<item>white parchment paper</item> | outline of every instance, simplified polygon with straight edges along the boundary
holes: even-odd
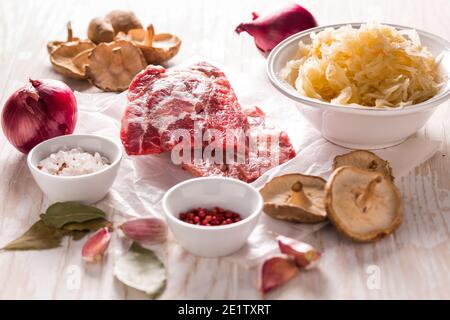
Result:
[[[330,143],[321,137],[320,133],[311,127],[302,116],[295,104],[280,94],[272,87],[267,79],[251,79],[240,73],[219,64],[211,62],[226,73],[242,105],[254,105],[260,107],[266,113],[268,121],[287,132],[298,154],[295,158],[286,163],[267,172],[251,185],[260,188],[271,178],[286,173],[299,172],[328,178],[333,158],[337,155],[350,151]],[[135,156],[125,156],[117,178],[109,194],[102,204],[113,208],[123,216],[146,216],[151,215],[163,217],[160,201],[167,190],[177,183],[193,177],[172,163],[168,154]],[[91,94],[85,93],[76,93],[80,112],[76,133],[93,133],[106,136],[119,141],[120,121],[127,103],[126,92],[120,94],[100,93]],[[275,220],[263,214],[258,225],[250,237],[246,246],[234,254],[225,258],[245,266],[250,266],[256,263],[265,255],[276,249],[275,234],[282,234],[300,239],[323,227],[326,223],[311,225],[294,224]],[[416,138],[411,138],[400,145],[374,152],[391,163],[396,177],[400,177],[433,155],[439,147],[440,142]],[[181,65],[188,65],[200,58],[193,58]]]

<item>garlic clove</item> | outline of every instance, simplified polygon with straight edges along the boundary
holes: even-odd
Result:
[[[166,224],[164,220],[156,218],[138,218],[136,219],[129,220],[120,225],[119,227],[127,237],[135,241],[151,245],[161,243],[166,241],[168,232]]]
[[[294,239],[279,235],[276,239],[277,239],[280,251],[285,254],[294,258],[296,263],[299,268],[304,269],[311,269],[317,266],[321,256],[321,253],[312,246],[306,243],[298,241]]]
[[[107,226],[103,228],[98,230],[94,235],[90,237],[84,245],[82,249],[82,256],[85,261],[90,262],[97,262],[102,260],[102,258],[108,247],[111,239],[111,234]]]
[[[296,265],[295,261],[290,257],[286,255],[278,255],[265,260],[261,269],[261,290],[263,294],[267,293],[272,290],[286,283],[298,274],[299,270]]]

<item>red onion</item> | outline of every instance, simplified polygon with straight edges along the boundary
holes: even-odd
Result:
[[[264,57],[267,57],[271,50],[281,41],[294,34],[317,26],[316,20],[310,12],[298,4],[290,3],[276,11],[260,17],[257,13],[252,13],[254,21],[246,23],[242,23],[234,30],[239,34],[244,31],[254,37],[256,45]]]
[[[48,79],[38,80],[31,80],[30,78],[29,83],[12,94],[6,102],[2,112],[2,125],[3,131],[10,143],[23,153],[28,153],[33,147],[41,142],[57,136],[71,134],[75,127],[77,119],[77,104],[73,92],[67,85],[60,81]]]

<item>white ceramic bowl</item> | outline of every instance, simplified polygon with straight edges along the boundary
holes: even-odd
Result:
[[[187,180],[174,186],[164,196],[162,203],[169,227],[181,245],[188,251],[196,255],[206,257],[214,257],[228,255],[238,250],[244,246],[249,236],[255,227],[263,207],[263,199],[259,192],[249,184],[233,179],[218,177],[207,177]],[[221,207],[238,213],[243,217],[241,221],[232,224],[220,226],[202,226],[189,224],[178,219],[178,214],[197,207],[211,208],[216,206]]]
[[[61,136],[44,141],[33,148],[28,155],[27,160],[28,166],[36,182],[51,202],[76,201],[86,204],[90,204],[99,201],[105,196],[115,180],[120,164],[122,156],[122,150],[120,145],[107,138],[95,135],[73,135]],[[77,176],[57,176],[46,173],[37,168],[37,164],[43,159],[63,148],[72,148],[75,147],[81,147],[84,151],[92,153],[97,152],[108,158],[111,164],[102,170],[89,174]]]
[[[401,143],[408,137],[418,131],[426,122],[439,105],[446,101],[450,96],[450,85],[448,78],[450,71],[450,45],[448,41],[432,34],[416,29],[423,44],[436,56],[443,53],[443,57],[440,67],[441,74],[447,78],[445,86],[441,89],[440,93],[431,99],[422,103],[396,110],[382,109],[372,109],[355,106],[342,106],[323,102],[303,96],[280,76],[280,72],[288,60],[290,60],[296,51],[300,40],[306,43],[310,43],[310,32],[319,32],[328,27],[338,28],[349,24],[337,24],[335,25],[323,26],[307,30],[294,35],[286,39],[273,49],[268,58],[267,72],[271,82],[281,93],[297,103],[304,116],[315,128],[321,132],[324,138],[334,143],[345,147],[359,149],[376,149],[388,147]],[[408,27],[386,24],[398,29],[413,29]],[[349,23],[355,27],[359,27],[362,23]]]

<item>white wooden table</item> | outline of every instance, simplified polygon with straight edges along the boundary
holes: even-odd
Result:
[[[308,240],[325,251],[319,270],[302,274],[282,289],[271,294],[269,298],[301,299],[380,298],[384,299],[397,298],[405,299],[450,298],[450,160],[448,156],[450,124],[449,103],[440,108],[418,135],[442,140],[442,148],[432,158],[398,181],[405,204],[405,221],[395,235],[373,244],[355,244],[343,239],[329,226],[313,234]],[[234,27],[243,20],[249,19],[251,11],[262,11],[278,1],[177,1],[173,0],[155,1],[32,1],[0,0],[0,102],[2,106],[9,95],[29,78],[54,78],[64,80],[78,91],[96,91],[84,83],[63,79],[51,69],[46,50],[46,41],[65,38],[65,23],[71,19],[76,35],[84,36],[90,18],[117,8],[133,9],[144,23],[153,22],[158,30],[175,33],[183,39],[182,51],[171,63],[175,64],[194,54],[199,54],[256,77],[264,77],[264,60],[257,52],[250,38],[244,35],[238,36],[233,33]],[[109,299],[140,298],[145,296],[126,288],[113,278],[111,258],[101,265],[86,269],[80,262],[81,243],[66,241],[62,247],[44,252],[0,252],[0,298],[63,299]],[[203,259],[189,255],[171,241],[166,248],[168,255],[168,286],[162,298],[195,298],[199,299],[224,298],[258,298],[255,269],[245,270],[222,259]],[[450,39],[450,0],[303,0],[303,4],[313,12],[321,24],[374,20],[416,27]],[[2,134],[0,140],[0,247],[15,238],[31,225],[48,204],[28,171],[24,156],[11,147]],[[379,287],[376,281],[379,274]]]

